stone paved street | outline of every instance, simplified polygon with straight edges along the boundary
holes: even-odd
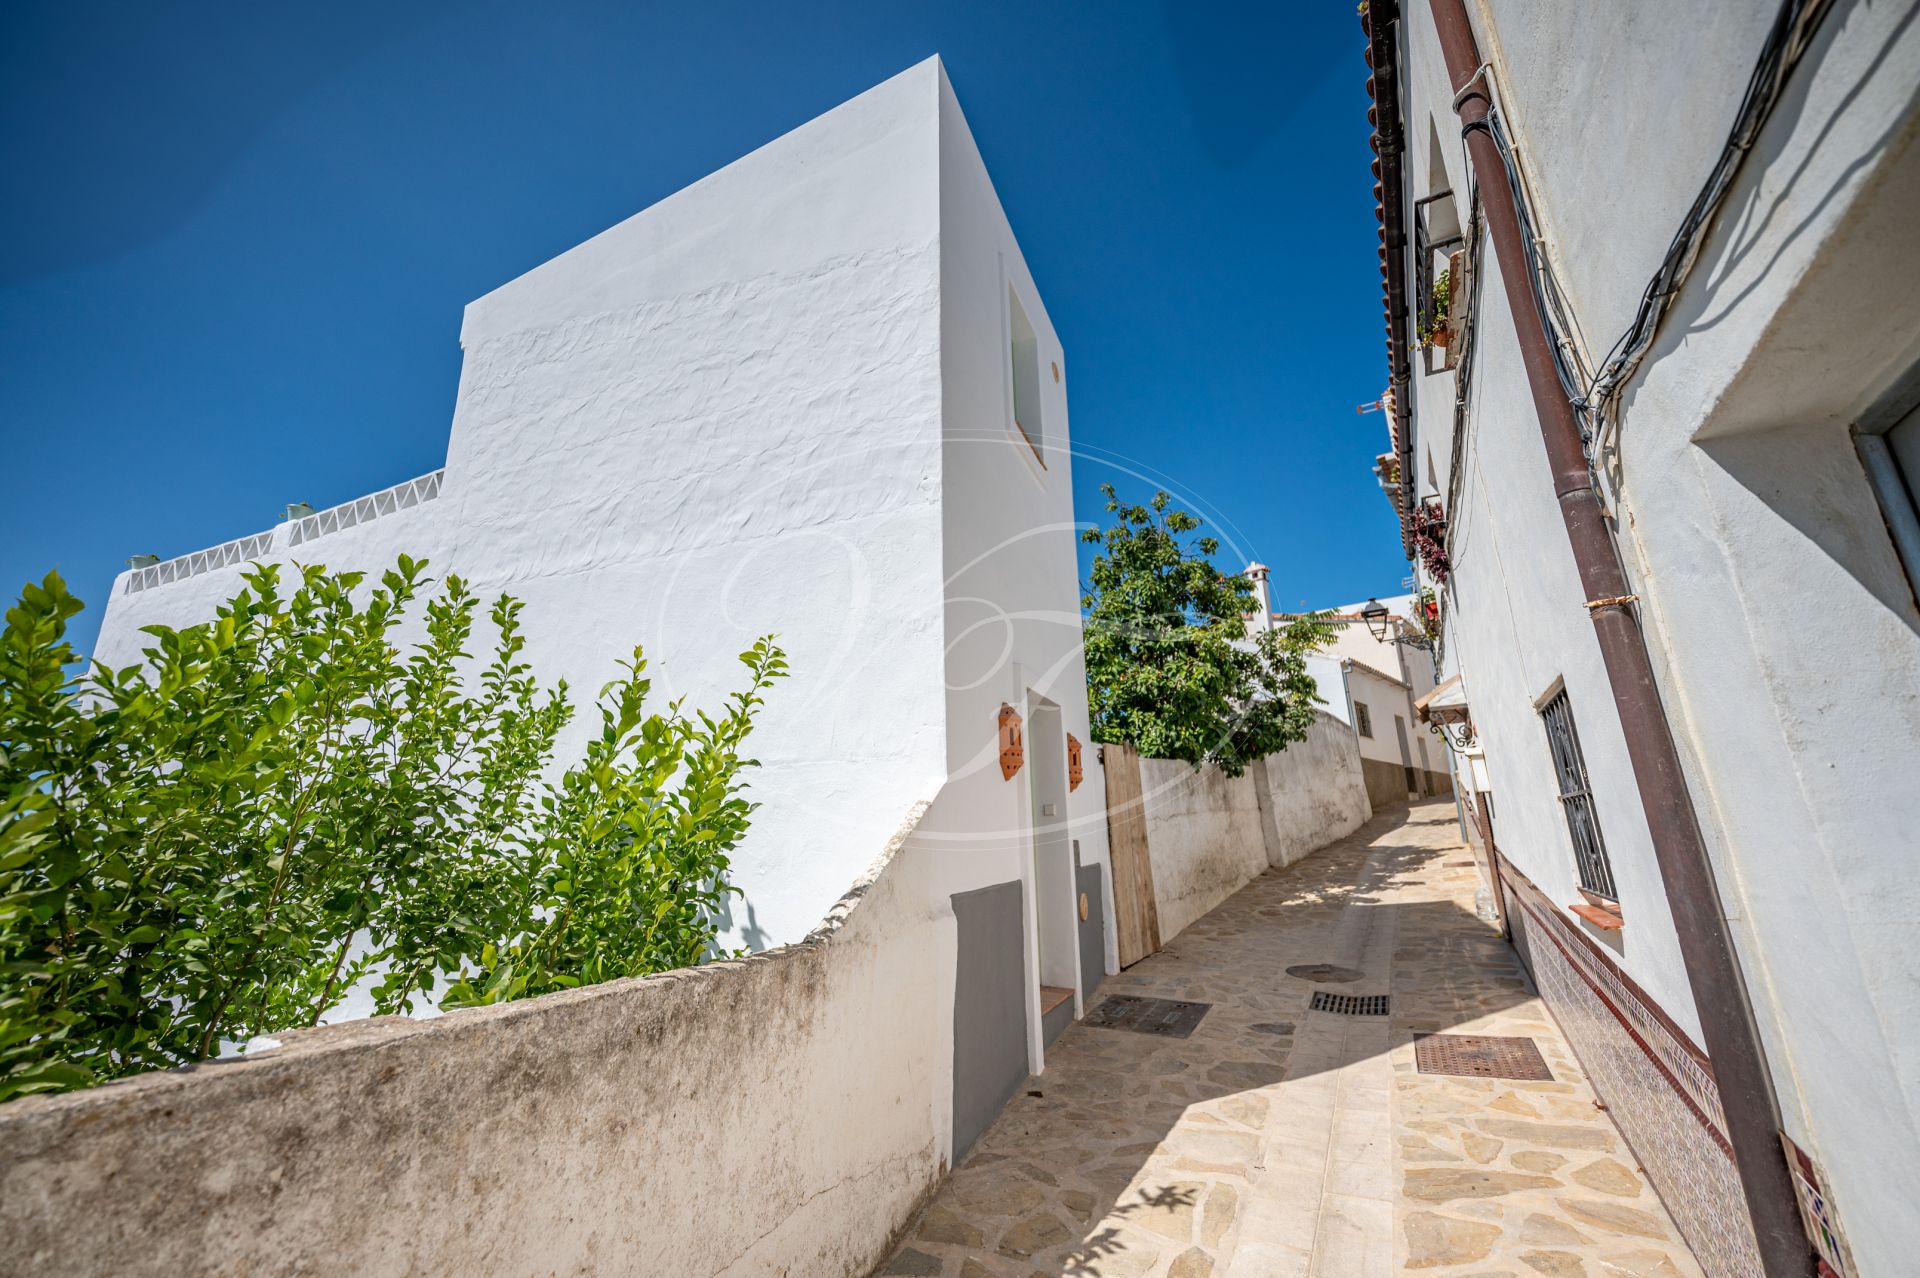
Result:
[[[1283,1278],[1343,1278],[1400,1273],[1519,1278],[1695,1278],[1699,1272],[1504,941],[1472,912],[1476,878],[1447,801],[1382,815],[1350,839],[1247,886],[1155,955],[1105,983],[1099,995],[1139,994],[1212,1003],[1198,1030],[1185,1041],[1073,1024],[1049,1051],[1046,1076],[1033,1079],[954,1172],[882,1273],[980,1278],[1072,1275]],[[1412,1037],[1426,1031],[1531,1037],[1540,1048],[1554,1081],[1516,1081],[1417,1074]],[[1391,1017],[1346,1016],[1307,1010],[1314,990],[1393,996]],[[1285,971],[1313,963],[1359,970],[1357,980],[1316,983]]]

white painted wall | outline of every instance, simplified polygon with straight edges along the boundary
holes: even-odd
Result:
[[[1414,725],[1410,721],[1410,693],[1406,684],[1358,662],[1353,662],[1347,670],[1348,690],[1354,704],[1367,706],[1372,736],[1356,736],[1361,757],[1402,767],[1402,759],[1394,729],[1394,720],[1396,716],[1406,723],[1410,750]],[[1356,707],[1355,720],[1360,716]]]
[[[1338,720],[1326,714],[1318,716],[1306,738],[1255,764],[1257,795],[1263,802],[1261,816],[1268,865],[1277,868],[1292,864],[1362,826],[1372,814],[1352,732]]]
[[[1255,763],[1240,778],[1229,778],[1212,764],[1199,769],[1179,760],[1140,759],[1148,848],[1161,936],[1167,942],[1268,868],[1287,865],[1360,827],[1371,813],[1353,734],[1345,724],[1322,712],[1303,741]]]
[[[1738,182],[1650,359],[1627,392],[1620,448],[1602,472],[1621,519],[1621,544],[1739,948],[1788,1133],[1820,1163],[1861,1273],[1903,1273],[1920,1240],[1902,1176],[1920,1142],[1920,977],[1908,960],[1916,935],[1912,857],[1920,821],[1920,619],[1848,436],[1848,428],[1920,355],[1920,150],[1920,11],[1905,3],[1835,5]],[[1627,923],[1617,939],[1625,968],[1692,1034],[1698,1029],[1646,829],[1552,492],[1496,262],[1482,254],[1477,365],[1465,469],[1457,486],[1448,668],[1466,672],[1495,797],[1500,848],[1557,901],[1575,901],[1573,863],[1534,703],[1563,678],[1577,719]],[[1774,10],[1734,5],[1704,23],[1645,0],[1598,8],[1482,0],[1474,14],[1553,256],[1592,356],[1612,343],[1718,151]],[[1455,192],[1467,189],[1448,83],[1425,5],[1407,7],[1411,197],[1438,166]],[[1435,457],[1443,490],[1450,480],[1453,376],[1415,374],[1415,458]],[[1429,120],[1443,145],[1428,155]]]
[[[21,1275],[341,1272],[358,1274],[613,1273],[840,1278],[876,1267],[945,1171],[950,1148],[951,1016],[955,921],[927,880],[934,858],[907,826],[807,941],[747,960],[590,987],[424,1021],[384,1018],[282,1034],[283,1046],[210,1069],[164,1073],[64,1096],[29,1098],[0,1107],[0,1228],[15,1249],[7,1271]]]
[[[343,566],[379,565],[404,550],[465,574],[482,595],[505,590],[525,599],[530,655],[540,674],[591,696],[635,642],[646,644],[658,695],[711,704],[738,682],[733,654],[768,629],[789,649],[793,676],[773,694],[755,738],[757,819],[737,859],[736,934],[774,942],[802,935],[849,881],[901,798],[955,783],[935,822],[961,841],[938,886],[953,891],[1020,876],[1026,827],[1023,786],[1000,779],[993,726],[1002,700],[1023,708],[1028,686],[1062,706],[1067,729],[1087,742],[1063,381],[1045,380],[1048,469],[1011,438],[1005,291],[1018,287],[1051,369],[1065,360],[938,59],[925,62],[472,303],[463,326],[464,363],[441,499],[306,545],[286,556]],[[97,654],[116,663],[136,658],[144,623],[192,624],[236,587],[238,568],[150,591],[113,594]],[[1072,797],[1083,859],[1104,860],[1103,791],[1091,749],[1087,780]],[[560,744],[563,758],[577,751],[592,717],[583,713]]]
[[[857,875],[905,803],[933,795],[918,835],[928,910],[945,911],[949,894],[1017,879],[1026,897],[1032,1069],[1039,1070],[1039,934],[1077,935],[1071,863],[1106,863],[1104,784],[1087,722],[1063,352],[938,58],[924,62],[470,304],[461,333],[465,355],[441,495],[436,501],[274,555],[342,567],[381,567],[402,550],[463,574],[483,597],[506,590],[524,600],[528,655],[540,675],[590,697],[637,642],[646,646],[656,697],[712,706],[740,682],[735,654],[768,630],[787,648],[793,675],[774,690],[753,737],[755,823],[735,857],[730,939],[758,948],[802,937]],[[238,568],[143,592],[114,591],[98,653],[114,663],[137,658],[140,625],[202,621],[237,586]],[[1008,297],[1017,293],[1039,357],[1039,456],[1013,427]],[[1053,706],[1052,750],[1008,781],[998,767],[997,719],[1003,702],[1027,717]],[[1049,818],[1037,816],[1034,777],[1065,773],[1064,734],[1083,742],[1084,779]],[[1067,891],[1046,894],[1059,917],[1038,917],[1035,846]],[[585,705],[559,744],[560,764],[576,757],[595,717]],[[1067,944],[1046,978],[1081,990],[1077,945]],[[930,1011],[952,1017],[951,978],[924,991]]]
[[[1252,772],[1230,779],[1213,764],[1199,768],[1180,760],[1142,758],[1140,762],[1150,864],[1161,939],[1166,943],[1269,867],[1256,784],[1258,780]]]
[[[778,632],[794,672],[771,697],[754,739],[756,820],[736,859],[735,935],[764,945],[803,936],[851,880],[904,801],[934,791],[947,772],[942,619],[938,64],[929,61],[887,82],[472,303],[461,333],[465,352],[442,496],[412,517],[389,518],[301,547],[298,556],[342,567],[380,566],[403,549],[463,574],[484,597],[504,590],[524,599],[529,655],[543,679],[567,678],[577,699],[591,697],[635,643],[646,645],[657,697],[713,705],[738,682],[736,655],[756,633]],[[140,624],[199,621],[234,584],[231,569],[158,590],[114,596],[101,633],[99,655],[124,662],[138,649]],[[561,738],[560,758],[576,756],[595,719],[589,710]]]
[[[1333,624],[1333,640],[1308,666],[1319,683],[1327,712],[1349,723],[1348,699],[1367,705],[1372,723],[1372,736],[1358,738],[1362,757],[1399,766],[1402,761],[1392,721],[1396,714],[1407,724],[1410,757],[1415,768],[1443,772],[1448,766],[1437,741],[1427,741],[1424,764],[1419,741],[1427,732],[1418,722],[1412,703],[1435,686],[1433,659],[1428,652],[1375,637],[1365,622],[1357,620],[1365,601],[1331,608],[1338,619]],[[1401,622],[1412,616],[1414,596],[1405,594],[1380,598],[1395,620],[1397,634]]]
[[[944,891],[1020,878],[1029,915],[1029,973],[1038,973],[1036,905],[1041,901],[1032,853],[1038,819],[1041,843],[1062,838],[1081,864],[1107,864],[1104,779],[1089,729],[1079,599],[1064,350],[1004,213],[945,72],[939,78],[941,155],[940,170],[941,405],[945,424],[940,459],[948,781],[931,817],[940,839]],[[1003,779],[998,760],[997,721],[1001,704],[1013,705],[1030,724],[1040,702],[1057,707],[1061,730],[1083,743],[1084,780],[1068,794],[1064,812],[1051,820],[1034,816],[1032,760],[1010,783]],[[1009,295],[1015,295],[1035,333],[1039,371],[1040,447],[1033,449],[1015,426]],[[1038,977],[1029,980],[1032,1067],[1040,1070]],[[1108,926],[1106,970],[1118,970],[1112,927]],[[1109,897],[1105,917],[1111,920],[1111,873],[1102,873]],[[1047,922],[1053,928],[1077,926],[1071,917]],[[1072,981],[1077,1004],[1085,983]]]

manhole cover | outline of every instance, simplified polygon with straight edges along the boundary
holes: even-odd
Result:
[[[1296,978],[1319,983],[1344,983],[1361,979],[1365,974],[1360,970],[1324,963],[1292,966],[1286,969],[1287,974]]]
[[[1110,996],[1085,1017],[1085,1024],[1093,1026],[1184,1039],[1192,1034],[1211,1005],[1205,1003],[1130,996]]]
[[[1389,1014],[1389,995],[1350,995],[1316,991],[1313,995],[1309,1010],[1356,1016],[1384,1016]]]
[[[1416,1066],[1419,1073],[1536,1081],[1553,1081],[1553,1076],[1533,1039],[1524,1037],[1482,1036],[1435,1033],[1415,1035]]]

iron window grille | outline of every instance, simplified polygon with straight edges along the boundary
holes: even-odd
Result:
[[[1355,702],[1354,706],[1358,736],[1369,738],[1373,736],[1369,707],[1363,703]]]
[[[1616,886],[1595,811],[1588,772],[1585,765],[1566,692],[1562,688],[1541,709],[1556,774],[1560,802],[1566,818],[1574,850],[1580,885],[1584,890],[1617,903]]]

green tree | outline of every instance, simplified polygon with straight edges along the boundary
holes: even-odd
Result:
[[[152,626],[143,664],[76,675],[65,624],[81,607],[55,573],[24,590],[0,637],[0,1099],[205,1059],[261,1033],[315,1024],[359,985],[382,1013],[404,1012],[420,998],[475,1002],[470,973],[544,942],[506,981],[485,986],[484,1002],[698,961],[712,947],[728,859],[748,824],[738,748],[784,659],[769,639],[743,654],[751,680],[722,716],[645,715],[641,653],[602,697],[603,733],[558,781],[542,781],[570,712],[565,684],[543,691],[525,661],[519,602],[503,595],[491,607],[492,649],[483,664],[472,655],[480,601],[453,575],[432,593],[424,562],[404,557],[374,585],[363,574],[302,567],[286,589],[278,566],[257,566],[210,623],[181,630]],[[404,649],[395,632],[418,615],[419,642]]]
[[[1318,700],[1315,682],[1306,671],[1304,657],[1330,640],[1331,629],[1318,614],[1249,636],[1244,617],[1259,608],[1250,581],[1224,573],[1211,561],[1219,546],[1212,537],[1190,538],[1203,524],[1197,516],[1171,506],[1169,493],[1158,491],[1146,506],[1121,503],[1111,485],[1102,485],[1111,526],[1082,532],[1082,541],[1098,547],[1082,599],[1092,735],[1096,741],[1129,744],[1146,756],[1216,764],[1229,776],[1241,775],[1249,763],[1305,737]]]

